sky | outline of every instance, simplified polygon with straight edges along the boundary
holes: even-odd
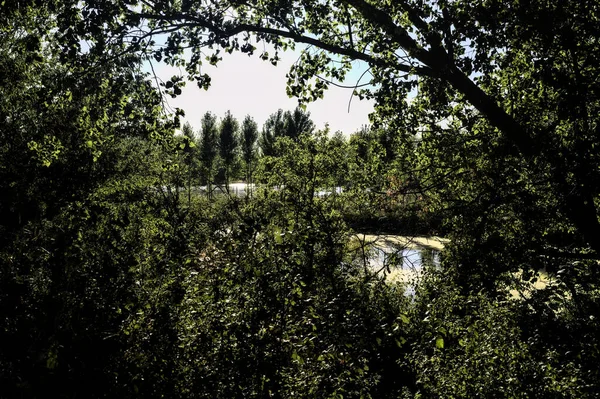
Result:
[[[217,66],[203,65],[203,71],[212,77],[211,86],[207,91],[198,88],[194,82],[188,82],[181,95],[174,99],[167,97],[168,105],[173,108],[178,107],[185,111],[184,122],[189,122],[196,131],[200,129],[200,119],[207,110],[221,117],[229,110],[240,122],[247,115],[251,115],[261,127],[268,117],[280,108],[284,110],[293,110],[298,104],[296,98],[289,98],[286,93],[286,74],[293,63],[298,59],[299,50],[284,52],[277,66],[262,60],[256,54],[250,57],[243,53],[223,54],[223,59]],[[354,97],[348,110],[348,105],[351,98],[352,90],[330,86],[323,98],[306,106],[317,129],[323,129],[328,122],[332,133],[338,131],[348,135],[358,130],[361,126],[369,123],[368,115],[373,111],[373,102]],[[154,63],[153,67],[158,77],[166,81],[174,74],[178,74],[178,70],[163,64]],[[353,86],[367,67],[362,63],[357,62],[344,83]]]

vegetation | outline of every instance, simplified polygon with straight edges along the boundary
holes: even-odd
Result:
[[[241,134],[242,144],[241,143],[242,151],[242,158],[245,165],[245,173],[244,177],[246,182],[250,184],[253,182],[252,176],[257,156],[257,151],[258,129],[257,124],[251,116],[247,115],[242,122]]]
[[[595,397],[600,388],[598,261],[600,257],[600,161],[598,154],[600,43],[597,38],[600,10],[598,1],[376,1],[358,0],[290,1],[69,1],[3,1],[0,16],[0,377],[0,397],[219,397],[421,398],[426,397]],[[201,72],[201,63],[219,64],[221,51],[241,51],[277,65],[280,51],[293,50],[296,43],[310,44],[288,74],[288,93],[300,99],[297,110],[274,112],[261,129],[249,115],[241,123],[229,112],[221,119],[206,111],[199,132],[180,124],[181,110],[167,113],[163,100],[181,94],[187,78],[208,89],[211,78]],[[402,282],[391,284],[368,267],[370,253],[352,238],[354,231],[381,230],[406,234],[443,234],[450,238],[440,267],[426,267],[411,298]],[[349,135],[317,130],[302,105],[322,96],[328,86],[344,80],[355,59],[369,64],[369,83],[356,82],[355,95],[376,100],[371,126]],[[258,183],[252,197],[213,196],[213,187],[237,179]],[[142,70],[149,61],[177,66],[185,73],[163,82]],[[546,289],[530,288],[540,270],[550,279]]]

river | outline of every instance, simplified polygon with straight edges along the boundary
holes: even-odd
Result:
[[[414,237],[387,235],[366,235],[358,234],[355,239],[370,249],[368,263],[371,270],[384,276],[387,282],[401,282],[406,283],[406,295],[414,295],[414,285],[424,267],[428,266],[439,267],[440,263],[440,255],[447,240],[439,237]]]

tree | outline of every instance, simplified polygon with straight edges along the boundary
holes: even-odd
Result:
[[[306,113],[302,108],[298,107],[292,112],[280,109],[275,113],[271,114],[265,123],[262,132],[259,142],[263,155],[275,155],[274,146],[278,137],[289,137],[297,141],[303,133],[312,134],[314,130],[314,124],[310,118],[310,113]]]
[[[259,57],[276,64],[280,52],[300,43],[309,45],[288,75],[288,93],[305,102],[320,98],[328,86],[344,79],[356,59],[368,63],[371,80],[359,90],[360,82],[354,86],[358,95],[376,100],[375,127],[394,133],[402,163],[414,154],[414,191],[426,195],[454,230],[437,286],[424,284],[411,310],[414,323],[412,367],[418,377],[405,385],[423,396],[437,396],[450,390],[454,396],[521,395],[520,384],[543,384],[542,395],[593,396],[600,380],[598,369],[598,289],[600,162],[597,154],[600,95],[598,76],[600,45],[597,39],[599,4],[593,0],[480,2],[416,0],[394,1],[342,0],[272,2],[266,1],[105,2],[91,0],[52,9],[60,15],[48,22],[58,60],[72,60],[73,70],[56,74],[64,78],[83,70],[94,70],[114,59],[135,64],[140,58],[123,56],[130,53],[185,68],[187,75],[205,89],[211,82],[199,66],[203,62],[219,63],[221,50],[254,54],[256,41],[268,44]],[[298,144],[284,137],[279,145],[284,157],[264,160],[267,166],[287,164],[299,174],[282,173],[287,189],[278,194],[282,203],[303,205],[283,214],[260,235],[265,251],[242,272],[262,266],[287,265],[289,273],[269,275],[264,285],[288,294],[298,286],[294,276],[314,276],[315,269],[331,277],[331,285],[315,286],[318,292],[331,293],[339,284],[332,274],[340,263],[333,246],[312,240],[335,238],[328,218],[314,233],[315,218],[334,214],[313,198],[318,176],[310,166],[318,160],[309,141],[301,158],[284,151]],[[506,299],[508,288],[531,280],[535,270],[544,267],[556,272],[557,286],[520,296],[517,304]],[[31,144],[41,163],[54,162],[62,149],[52,137],[39,136]],[[276,299],[269,303],[285,325],[310,320],[286,317],[304,314],[297,304]],[[367,156],[373,164],[357,164],[349,169],[381,177],[381,145],[368,147]],[[41,49],[43,41],[36,40],[33,18],[15,47]],[[516,382],[488,376],[495,370],[509,371],[517,364],[525,364]],[[165,84],[163,92],[174,96],[181,92],[184,77],[176,77]],[[301,364],[301,356],[276,345],[273,354],[282,366],[287,355]],[[324,314],[345,315],[333,297],[325,295]],[[169,344],[161,347],[164,354],[177,347],[169,323],[162,323]],[[226,273],[244,257],[240,254],[216,268]],[[263,130],[263,144],[274,140],[274,130]],[[12,46],[2,59],[12,72]],[[2,120],[12,124],[19,112],[8,112]],[[235,329],[236,323],[219,324],[222,319],[205,322]],[[264,382],[273,377],[275,390],[283,386],[272,372]],[[8,16],[19,14],[21,9],[10,4]],[[46,88],[36,82],[21,87],[28,89]],[[247,336],[240,334],[228,348],[233,348]],[[30,111],[56,99],[24,107]],[[69,119],[59,118],[61,124],[73,129]],[[343,392],[329,389],[318,391],[333,395]],[[157,47],[155,36],[168,35]],[[283,343],[289,336],[280,335],[273,341]],[[362,387],[354,393],[367,395],[368,387]],[[192,333],[196,343],[207,336]],[[404,319],[397,310],[391,319]],[[275,253],[272,264],[263,260]],[[243,303],[250,295],[230,302]],[[221,291],[213,292],[219,305]],[[330,303],[337,312],[326,313]],[[219,343],[230,342],[221,334]],[[9,253],[4,263],[14,262]],[[93,113],[92,121],[103,120]],[[364,152],[359,140],[357,152]],[[250,238],[243,245],[255,245]],[[463,364],[474,361],[475,368]]]
[[[259,145],[263,156],[272,156],[276,154],[275,149],[275,142],[277,138],[283,136],[285,131],[285,112],[280,108],[276,113],[271,114],[263,126],[263,127],[259,141]]]
[[[171,140],[176,122],[162,114],[160,95],[141,69],[138,56],[129,55],[83,71],[86,55],[75,52],[76,56],[64,54],[57,48],[56,37],[70,33],[56,30],[56,24],[69,18],[70,2],[50,2],[33,5],[27,2],[5,2],[0,19],[0,186],[0,311],[3,316],[3,327],[0,333],[0,381],[3,397],[75,396],[92,391],[99,396],[122,396],[112,383],[127,366],[122,354],[124,341],[120,331],[133,284],[131,266],[147,242],[139,237],[151,227],[141,222],[140,211],[155,198],[156,177],[162,166],[155,157],[154,149]],[[60,19],[55,14],[65,11]]]
[[[247,115],[243,121],[241,130],[242,146],[242,154],[246,169],[246,182],[251,185],[252,181],[252,171],[254,167],[254,162],[256,158],[256,144],[258,137],[258,131],[257,124],[251,116]]]
[[[307,113],[301,108],[297,106],[293,112],[287,111],[284,115],[284,132],[285,136],[292,138],[294,140],[298,140],[301,134],[311,134],[314,130],[314,124],[310,118],[310,113]]]
[[[146,32],[141,41],[151,40],[153,35],[166,32],[173,38],[166,47],[154,49],[153,55],[175,65],[183,58],[182,47],[190,45],[192,55],[186,64],[190,77],[205,87],[210,79],[197,68],[205,48],[214,45],[251,54],[256,50],[252,43],[252,36],[271,44],[275,52],[261,54],[262,58],[277,64],[279,51],[292,47],[295,42],[309,44],[323,52],[304,52],[288,75],[288,93],[306,101],[321,97],[332,79],[344,79],[354,59],[368,63],[376,88],[363,88],[359,95],[376,99],[379,120],[394,121],[393,128],[401,128],[409,115],[406,95],[417,86],[429,94],[440,119],[449,113],[448,105],[454,103],[470,107],[486,118],[491,128],[500,132],[507,151],[518,152],[531,166],[541,160],[562,166],[552,170],[553,185],[561,197],[559,207],[591,248],[600,254],[600,230],[594,198],[598,196],[592,145],[594,118],[597,101],[595,76],[597,51],[593,18],[599,5],[592,1],[569,1],[558,4],[514,2],[505,7],[493,2],[480,5],[465,1],[421,2],[416,1],[386,2],[376,5],[365,0],[331,0],[316,4],[297,1],[282,3],[260,2],[251,6],[241,2],[217,1],[208,6],[198,1],[188,2],[183,10],[176,2],[171,5],[149,2],[121,10],[126,24],[111,34],[116,40],[127,39],[131,29],[141,29]],[[517,107],[511,99],[524,98],[534,86],[543,88],[546,113],[515,112]],[[92,8],[101,16],[114,18],[115,7],[91,2],[82,5],[82,12]],[[88,25],[106,22],[101,17],[81,25],[85,32],[95,31]],[[218,17],[227,9],[235,10],[236,19]],[[570,145],[565,146],[556,139],[567,131]],[[141,47],[138,40],[131,45],[131,51]],[[210,60],[219,62],[218,49]],[[411,119],[412,129],[422,121]],[[96,28],[103,33],[109,26]],[[539,23],[545,18],[553,23]],[[419,118],[427,113],[422,109]]]
[[[184,163],[188,173],[187,179],[188,203],[190,200],[192,186],[194,179],[198,172],[199,168],[199,152],[197,147],[195,134],[190,124],[186,123],[181,130],[184,138],[182,143],[180,144],[184,152]]]
[[[225,176],[225,182],[228,187],[231,176],[231,171],[235,161],[236,161],[237,151],[239,144],[239,139],[238,135],[239,125],[234,116],[228,111],[221,122],[219,134],[219,153],[224,164]]]
[[[336,131],[327,143],[327,152],[334,158],[338,160],[333,166],[331,171],[332,181],[334,188],[347,188],[351,183],[348,178],[349,176],[349,159],[350,153],[347,139],[341,131]],[[328,125],[324,131],[328,132]]]
[[[217,120],[216,116],[207,111],[202,117],[201,126],[200,149],[200,156],[205,173],[205,179],[207,186],[207,190],[210,196],[212,195],[212,191],[211,187],[213,179],[214,165],[218,149],[218,133]]]

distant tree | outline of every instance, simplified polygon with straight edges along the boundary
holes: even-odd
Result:
[[[236,154],[239,144],[238,132],[239,128],[239,123],[231,113],[232,112],[228,111],[221,123],[219,135],[219,152],[224,165],[225,177],[225,182],[228,186],[232,167],[236,159]]]
[[[342,132],[338,130],[333,135],[330,139],[331,144],[332,144],[337,147],[341,147],[347,144],[347,139]]]
[[[191,141],[194,141],[195,139],[195,133],[193,130],[192,126],[187,122],[183,125],[182,129],[182,133],[185,138]]]
[[[242,142],[242,154],[244,162],[245,162],[246,174],[245,178],[247,183],[251,183],[252,171],[254,162],[256,155],[256,144],[258,137],[258,130],[257,125],[253,118],[249,115],[243,120],[242,127],[242,132],[241,136]]]
[[[337,160],[330,171],[333,185],[337,187],[342,186],[346,186],[350,183],[349,178],[348,171],[349,147],[347,139],[341,131],[336,131],[331,138],[329,138],[327,145],[327,150],[329,154]]]
[[[384,161],[389,163],[396,159],[398,155],[398,133],[392,129],[384,127],[373,131],[373,133],[377,138],[377,140],[385,151]]]
[[[214,166],[218,148],[218,136],[217,117],[210,112],[206,112],[203,117],[201,123],[200,152],[200,156],[203,168],[208,190],[210,197]]]
[[[261,149],[262,155],[275,155],[274,144],[277,138],[282,137],[289,137],[297,142],[301,134],[306,133],[311,134],[314,132],[315,126],[310,117],[310,113],[305,112],[302,108],[298,107],[293,111],[284,111],[280,109],[276,112],[270,115],[263,127],[259,143]]]
[[[285,112],[280,108],[278,111],[270,115],[263,127],[260,139],[259,140],[259,145],[263,156],[270,156],[275,155],[275,151],[274,144],[277,137],[284,135],[285,129]]]
[[[377,136],[370,126],[362,126],[359,130],[351,135],[348,140],[348,161],[349,171],[348,179],[352,184],[360,192],[366,189],[372,190],[376,188],[378,190],[383,186],[385,171],[387,167],[383,161],[385,154],[385,150],[382,146]]]
[[[373,139],[371,130],[368,125],[363,125],[357,132],[353,133],[350,137],[350,142],[354,143],[355,149],[356,147],[355,153],[356,157],[362,159],[360,160],[366,161],[368,152],[368,142]]]
[[[310,113],[305,112],[302,108],[298,107],[292,112],[286,111],[284,117],[284,134],[288,137],[292,138],[293,140],[297,140],[301,134],[305,133],[310,134],[314,132],[315,126],[313,122],[310,118]]]
[[[189,203],[191,192],[191,186],[199,168],[198,149],[196,142],[195,132],[190,124],[186,122],[182,129],[183,139],[181,144],[184,155],[184,159],[183,161],[186,168],[187,178],[188,201]]]

